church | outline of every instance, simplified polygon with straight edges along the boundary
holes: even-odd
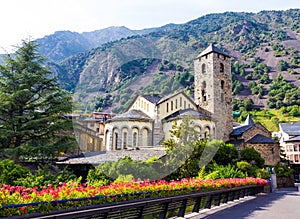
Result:
[[[104,139],[105,151],[109,151],[140,148],[140,147],[159,146],[163,140],[170,138],[170,131],[175,120],[178,126],[184,117],[189,117],[194,127],[200,134],[199,138],[220,139],[218,140],[228,141],[232,130],[232,124],[233,120],[232,116],[231,65],[231,57],[220,50],[214,44],[210,44],[205,50],[194,59],[195,87],[194,99],[188,96],[184,92],[180,92],[161,98],[145,95],[140,95],[135,98],[125,113],[115,116],[104,123]]]
[[[199,133],[198,139],[217,139],[235,145],[238,150],[242,150],[246,147],[251,147],[258,151],[265,160],[265,165],[274,165],[280,161],[280,156],[279,143],[273,140],[269,131],[259,123],[255,123],[249,115],[244,124],[233,127],[232,100],[231,61],[231,57],[216,47],[214,44],[211,44],[194,59],[194,99],[183,92],[176,93],[160,98],[154,96],[144,95],[137,95],[128,108],[123,114],[115,115],[104,113],[94,113],[93,119],[88,119],[78,122],[74,125],[76,134],[80,147],[80,151],[85,154],[85,158],[80,157],[68,160],[66,163],[79,164],[98,164],[105,161],[116,161],[121,158],[128,156],[135,160],[146,160],[152,157],[160,157],[166,154],[165,150],[161,146],[162,141],[170,138],[170,131],[175,123],[178,127],[182,123],[183,119],[188,117],[195,130]]]

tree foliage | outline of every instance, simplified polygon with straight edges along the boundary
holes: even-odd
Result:
[[[49,70],[48,71],[44,64],[45,59],[37,52],[37,45],[33,42],[24,40],[14,55],[9,55],[5,57],[3,65],[0,65],[0,149],[6,149],[8,148],[18,150],[22,147],[31,146],[39,147],[44,145],[55,144],[61,144],[69,142],[69,138],[60,134],[59,130],[66,130],[70,123],[62,117],[64,114],[71,111],[71,95],[67,92],[61,89],[57,81]],[[17,156],[21,155],[17,152]]]

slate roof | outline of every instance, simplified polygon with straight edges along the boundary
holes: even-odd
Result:
[[[205,50],[200,53],[197,57],[198,58],[202,57],[213,52],[221,54],[227,57],[231,57],[229,55],[222,51],[218,48],[215,45],[215,43],[211,43]]]
[[[281,128],[281,130],[289,135],[295,136],[300,135],[300,123],[280,123],[279,125]]]
[[[246,143],[250,143],[254,144],[259,143],[268,143],[266,144],[272,143],[276,143],[276,141],[274,141],[274,140],[270,138],[260,134],[256,134],[256,135],[246,142]]]
[[[196,118],[207,119],[211,119],[210,117],[199,112],[193,109],[185,109],[183,110],[179,110],[163,119],[165,121],[169,121],[181,118],[187,117]]]
[[[244,124],[241,125],[236,127],[233,127],[233,130],[231,134],[229,135],[234,136],[238,136],[242,134],[249,129],[254,125],[255,125],[255,124],[250,115],[248,113],[248,115],[244,123]]]
[[[152,157],[158,157],[158,158],[163,156],[166,155],[166,151],[162,148],[151,148],[151,149],[129,150],[110,151],[102,152],[92,152],[85,154],[85,156],[70,158],[64,161],[57,163],[64,164],[94,164],[94,165],[103,163],[107,161],[117,161],[122,158],[124,158],[127,156],[132,158],[132,160],[141,161],[145,161]]]
[[[298,136],[287,140],[285,140],[285,142],[289,142],[300,141],[300,136]]]
[[[107,121],[107,122],[114,121],[122,121],[126,120],[126,121],[130,120],[133,121],[137,120],[152,121],[152,119],[146,114],[140,110],[132,109],[122,114],[118,115]]]
[[[158,103],[161,98],[156,96],[146,95],[140,95],[149,101],[154,104]]]

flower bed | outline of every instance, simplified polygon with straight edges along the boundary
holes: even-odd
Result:
[[[96,187],[96,186],[85,184],[78,185],[75,183],[63,183],[57,187],[49,186],[45,188],[39,188],[37,187],[29,188],[18,186],[3,185],[0,189],[0,216],[5,217],[16,215],[24,215],[35,212],[39,212],[44,213],[59,209],[64,209],[73,208],[90,205],[111,203],[137,199],[142,199],[152,197],[158,197],[192,193],[204,191],[225,189],[250,185],[259,185],[263,186],[268,184],[266,180],[254,178],[246,178],[242,179],[236,178],[228,179],[208,180],[194,179],[184,179],[177,181],[171,181],[169,182],[162,180],[151,182],[147,181],[141,182],[114,182],[107,186]]]

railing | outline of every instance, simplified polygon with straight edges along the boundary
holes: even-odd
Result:
[[[139,219],[143,218],[147,219],[151,219],[155,218],[162,219],[173,217],[175,216],[182,217],[187,213],[192,212],[198,212],[202,209],[206,208],[210,208],[213,206],[219,206],[220,204],[239,199],[248,196],[253,196],[263,191],[263,186],[246,186],[244,187],[212,191],[207,191],[182,195],[178,195],[166,197],[150,198],[106,204],[82,207],[77,209],[57,210],[47,214],[37,213],[31,214],[27,216],[16,216],[10,217],[11,219],[24,218],[35,218],[46,219],[53,218],[58,219],[83,218],[113,219],[111,218],[120,219],[131,219],[129,218]]]

